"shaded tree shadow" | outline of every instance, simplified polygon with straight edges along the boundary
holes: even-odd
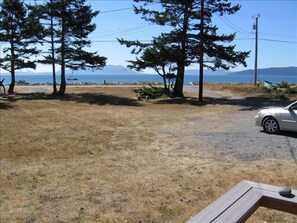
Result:
[[[128,106],[141,106],[142,104],[135,98],[122,97],[118,96],[110,95],[99,93],[69,93],[62,96],[49,94],[45,93],[38,93],[18,93],[13,96],[8,97],[8,101],[12,102],[19,100],[53,100],[70,101],[78,103],[86,103],[96,105],[105,105]],[[253,111],[261,109],[265,107],[276,106],[287,106],[290,102],[279,101],[271,100],[266,98],[260,97],[230,98],[226,97],[219,98],[211,97],[204,97],[202,102],[198,102],[198,98],[192,97],[184,97],[182,98],[167,98],[154,100],[150,100],[155,104],[175,104],[196,106],[217,105],[225,105],[240,106],[240,110],[245,111]]]
[[[85,103],[99,105],[106,105],[125,106],[139,106],[141,105],[137,99],[116,96],[97,93],[76,93],[74,94],[68,94],[60,98],[62,99],[59,100],[69,101],[73,101],[79,103]]]
[[[4,102],[0,102],[0,110],[5,109],[11,109],[16,107],[12,105],[12,104]]]
[[[154,104],[174,104],[185,105],[189,105],[198,106],[199,104],[198,99],[196,98],[188,97],[185,97],[181,98],[168,98],[152,100]]]
[[[255,111],[261,109],[265,107],[275,106],[279,106],[281,107],[290,104],[290,102],[289,102],[270,100],[266,98],[260,97],[248,97],[236,99],[232,98],[228,98],[224,97],[220,98],[208,97],[204,97],[202,102],[198,102],[198,98],[190,97],[186,97],[184,98],[162,99],[155,102],[157,104],[184,104],[196,106],[217,105],[225,105],[240,106],[242,111]]]
[[[69,101],[79,103],[86,103],[96,105],[105,105],[126,106],[141,106],[141,105],[137,99],[130,98],[111,95],[109,95],[98,93],[72,93],[66,94],[62,96],[43,93],[17,93],[17,94],[13,96],[8,98],[8,101],[12,102],[20,100],[52,100]]]

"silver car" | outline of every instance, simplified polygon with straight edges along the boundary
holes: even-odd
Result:
[[[273,107],[265,109],[260,110],[255,117],[255,125],[263,127],[264,131],[268,133],[273,134],[283,130],[288,131],[292,131],[297,132],[297,101],[295,101],[295,102],[285,107]]]

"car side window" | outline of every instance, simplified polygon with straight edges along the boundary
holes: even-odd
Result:
[[[291,106],[291,109],[296,110],[297,110],[297,104],[293,104],[295,105]]]

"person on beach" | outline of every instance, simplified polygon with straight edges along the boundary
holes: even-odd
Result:
[[[4,91],[4,96],[6,94],[6,90],[4,84],[3,83],[5,79],[4,78],[1,82],[0,80],[0,89],[2,87]]]

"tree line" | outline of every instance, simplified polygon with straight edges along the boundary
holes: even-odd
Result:
[[[149,43],[144,43],[137,40],[126,40],[122,38],[118,38],[119,43],[131,48],[131,53],[135,55],[135,60],[130,60],[128,67],[137,71],[152,67],[163,79],[166,94],[175,97],[183,97],[183,91],[185,68],[190,65],[196,63],[200,63],[200,69],[206,68],[214,70],[222,68],[227,70],[241,64],[246,66],[245,60],[248,56],[249,52],[236,51],[235,46],[231,44],[237,34],[219,34],[219,28],[213,24],[213,14],[221,16],[225,14],[231,15],[240,10],[240,4],[232,5],[230,0],[134,0],[134,12],[147,22],[164,27],[169,31],[153,37]],[[19,0],[3,0],[0,13],[0,41],[10,43],[4,50],[6,56],[0,60],[0,66],[12,74],[12,82],[8,91],[13,93],[15,70],[25,68],[35,68],[37,63],[52,64],[54,93],[64,94],[66,87],[65,68],[74,69],[99,68],[104,67],[107,59],[96,52],[91,53],[84,50],[85,46],[90,46],[91,42],[88,38],[89,34],[95,30],[96,24],[92,24],[92,19],[98,15],[99,11],[92,11],[91,7],[86,5],[86,0],[49,0],[41,5],[26,5]],[[32,62],[31,56],[41,54],[37,47],[38,44],[48,46],[50,52],[41,59]],[[55,73],[55,64],[61,65],[61,82],[59,92],[56,88]]]
[[[92,19],[98,15],[99,11],[93,11],[91,7],[85,4],[86,0],[50,0],[42,4],[29,5],[20,0],[4,0],[1,4],[0,19],[0,41],[7,43],[8,47],[4,48],[5,57],[0,59],[0,66],[11,73],[11,82],[9,86],[8,93],[13,93],[15,84],[15,71],[25,68],[31,68],[35,69],[37,63],[48,64],[52,64],[53,80],[53,94],[57,94],[64,95],[66,88],[66,83],[65,72],[66,68],[74,70],[91,68],[92,69],[97,69],[105,66],[107,58],[99,55],[98,52],[89,52],[84,49],[91,46],[91,42],[87,36],[96,29],[96,24],[92,23]],[[61,71],[61,81],[59,90],[57,89],[56,78],[56,64],[60,65]],[[47,52],[41,52],[40,48],[48,47]],[[44,58],[36,58],[42,53]]]

